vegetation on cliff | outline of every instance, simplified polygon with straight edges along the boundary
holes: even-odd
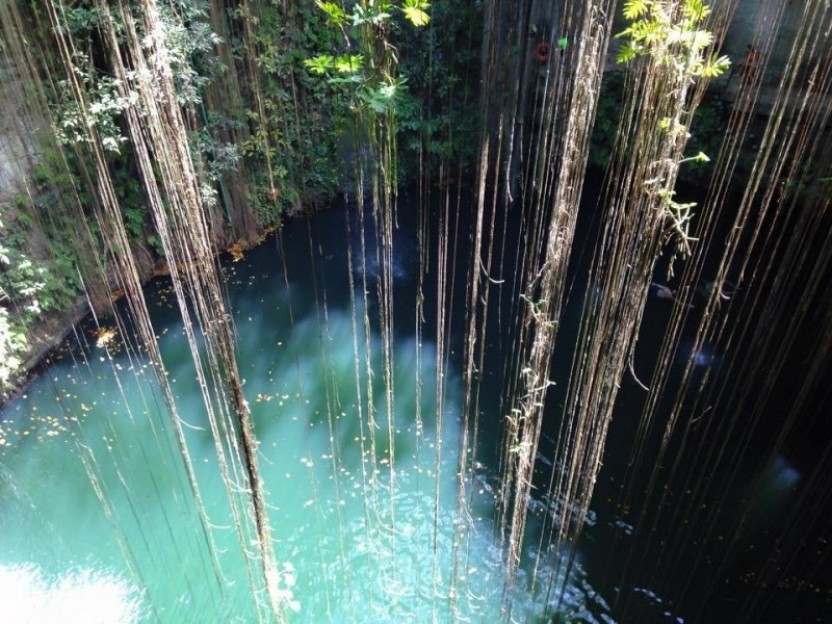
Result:
[[[352,164],[372,139],[356,116],[357,107],[388,108],[404,147],[391,153],[392,177],[428,175],[467,152],[470,164],[476,128],[472,91],[461,89],[477,57],[476,23],[480,8],[447,1],[355,2],[346,14],[335,3],[204,0],[166,0],[153,3],[158,18],[151,33],[138,20],[136,36],[148,47],[155,39],[165,47],[164,73],[170,76],[185,120],[189,152],[199,178],[198,191],[216,247],[242,249],[258,240],[258,233],[289,215],[330,200],[340,188],[354,188]],[[120,286],[107,246],[108,228],[95,209],[106,201],[95,171],[102,165],[112,178],[116,202],[131,245],[150,265],[163,259],[163,247],[142,180],[139,159],[127,128],[131,111],[146,116],[136,95],[140,68],[129,66],[119,77],[113,55],[127,55],[127,21],[149,9],[140,2],[124,1],[109,6],[97,0],[52,0],[47,3],[4,3],[0,16],[7,70],[16,88],[3,90],[4,110],[14,110],[32,131],[27,139],[32,176],[26,187],[4,194],[0,209],[3,232],[0,259],[0,345],[5,356],[0,378],[5,386],[27,353],[27,335],[41,312],[68,310],[86,294],[106,308],[107,292]],[[340,79],[320,80],[327,59],[368,44],[373,31],[382,33],[377,52],[404,69],[396,74],[368,63],[363,76],[342,73]],[[114,50],[102,33],[110,20],[118,34]],[[436,27],[412,28],[428,25],[430,13],[439,17]]]

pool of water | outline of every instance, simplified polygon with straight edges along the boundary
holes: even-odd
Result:
[[[360,279],[359,262],[347,260],[345,239],[356,245],[355,218],[341,209],[309,222],[297,221],[239,262],[225,262],[229,298],[235,321],[240,369],[260,444],[259,458],[290,622],[491,622],[504,606],[500,537],[495,514],[496,468],[485,466],[467,481],[467,509],[460,515],[457,499],[462,383],[452,360],[444,372],[443,410],[437,409],[436,344],[423,338],[417,350],[413,318],[418,260],[413,239],[398,241],[394,276],[397,309],[409,310],[393,334],[394,403],[388,411],[382,380],[380,339],[372,324],[367,334],[362,319],[365,304],[374,319],[375,296],[351,298],[348,270]],[[168,279],[161,278],[148,287],[147,297],[209,523],[203,525],[154,371],[133,347],[130,330],[120,330],[112,318],[102,324],[116,335],[105,345],[96,343],[102,331],[87,324],[20,398],[3,410],[0,437],[0,592],[4,622],[257,622],[257,600],[246,577],[245,549],[240,546],[185,336]],[[553,552],[526,559],[510,601],[513,622],[542,622],[545,605],[555,603],[562,558]],[[605,602],[590,589],[578,560],[558,610],[566,617],[606,611]],[[125,328],[130,315],[119,309]],[[534,589],[528,575],[536,568]]]
[[[386,405],[375,281],[379,273],[371,227],[365,231],[366,254],[362,255],[357,210],[343,206],[294,222],[238,262],[222,259],[245,393],[254,419],[271,526],[289,622],[446,623],[627,623],[738,622],[746,599],[757,591],[755,571],[777,558],[776,541],[808,479],[791,454],[767,460],[767,447],[750,448],[737,472],[720,473],[696,457],[685,460],[675,477],[657,485],[667,503],[656,518],[642,514],[637,490],[624,505],[622,494],[644,393],[629,376],[624,379],[586,528],[571,567],[562,551],[539,547],[542,528],[561,502],[546,499],[546,491],[583,294],[593,290],[572,280],[552,370],[553,386],[536,465],[525,550],[516,582],[506,595],[498,511],[501,377],[507,352],[504,337],[514,311],[507,297],[496,297],[489,321],[494,327],[482,371],[480,428],[476,470],[465,478],[465,510],[459,511],[458,472],[464,387],[461,378],[468,224],[461,223],[454,250],[457,273],[447,285],[448,340],[441,377],[437,370],[435,265],[424,286],[424,332],[415,335],[419,255],[413,213],[400,213],[392,268],[395,320],[392,332],[393,405]],[[102,320],[106,333],[87,322],[19,399],[3,408],[0,419],[0,621],[12,623],[256,622],[264,597],[251,589],[246,563],[257,548],[240,542],[170,280],[160,278],[147,287],[147,299],[203,501],[206,523],[196,503],[171,420],[151,367],[132,345],[129,315],[120,305],[118,319]],[[767,592],[780,621],[822,622],[831,596],[801,578]],[[667,300],[649,299],[634,368],[649,372],[671,310]],[[692,359],[698,375],[723,376],[727,358],[716,345],[696,346],[683,339],[677,367]],[[825,536],[812,534],[804,548],[822,553]],[[695,492],[704,473],[712,493]],[[774,412],[769,420],[776,434],[778,421]]]

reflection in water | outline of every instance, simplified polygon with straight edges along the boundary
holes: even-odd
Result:
[[[775,458],[771,469],[772,489],[781,494],[795,487],[802,477],[800,473],[784,456],[780,455]]]
[[[784,455],[777,455],[773,461],[761,474],[751,493],[752,501],[752,516],[759,518],[769,518],[783,511],[794,495],[798,484],[802,478],[800,471],[793,466]]]
[[[682,365],[690,364],[695,370],[706,370],[717,371],[721,362],[721,357],[714,351],[713,346],[707,343],[697,347],[695,341],[690,338],[685,338],[681,341],[677,359],[678,363]]]

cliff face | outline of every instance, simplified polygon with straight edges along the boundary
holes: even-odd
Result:
[[[0,118],[0,206],[14,201],[15,196],[26,191],[26,186],[30,184],[33,163],[32,126],[42,126],[43,122],[39,123],[35,120],[27,118],[20,104],[21,100],[20,96],[22,85],[19,77],[7,63],[0,62],[0,99],[4,113]]]

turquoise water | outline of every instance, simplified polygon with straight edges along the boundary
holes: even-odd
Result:
[[[706,603],[691,589],[688,606],[673,600],[675,588],[693,574],[683,565],[677,579],[656,579],[650,561],[666,552],[636,515],[616,505],[638,411],[638,389],[625,383],[584,536],[565,583],[563,555],[550,549],[536,555],[543,520],[563,503],[545,499],[557,419],[547,421],[538,455],[525,552],[514,590],[506,597],[496,501],[501,419],[497,409],[504,355],[494,346],[486,355],[476,472],[466,479],[467,508],[460,515],[457,502],[463,385],[460,376],[466,275],[464,238],[457,251],[458,265],[449,335],[442,409],[437,408],[434,274],[425,283],[425,327],[419,345],[414,334],[418,259],[415,230],[399,219],[393,269],[396,315],[392,337],[395,392],[388,424],[375,293],[378,264],[372,253],[361,263],[354,216],[339,209],[286,225],[281,240],[271,239],[238,262],[222,260],[236,333],[240,372],[260,443],[259,456],[289,623],[573,623],[654,622],[682,624],[700,602],[709,608],[703,621],[732,623],[757,559],[728,559],[722,541],[708,546],[707,556],[725,559],[730,597]],[[101,322],[116,335],[104,348],[90,321],[76,333],[53,364],[0,417],[0,623],[256,623],[262,596],[252,592],[244,563],[257,548],[239,543],[190,353],[169,281],[163,278],[149,286],[147,298],[209,522],[203,529],[172,424],[151,368],[132,345],[132,335],[111,318]],[[805,478],[783,455],[770,466],[756,465],[735,486],[724,513],[725,536],[738,519],[745,519],[745,538],[764,558],[774,522],[787,512]],[[554,404],[568,381],[569,349],[553,363]],[[647,326],[662,326],[668,311],[663,301],[648,303]],[[698,366],[714,368],[721,355],[688,353]],[[715,568],[706,556],[695,572],[708,581]],[[660,527],[669,540],[689,530],[686,525]],[[696,540],[672,544],[674,552],[696,553]],[[371,404],[376,418],[374,453],[368,422]],[[361,265],[368,270],[367,299],[361,295]],[[573,331],[568,313],[561,333],[566,344]],[[395,448],[392,473],[387,428]],[[129,328],[129,316],[120,307],[119,320]],[[372,321],[365,336],[363,307]],[[762,487],[753,488],[758,471],[763,470]],[[658,338],[647,332],[640,346]],[[672,495],[686,502],[684,489]]]
[[[398,323],[393,341],[395,382],[393,422],[389,424],[382,382],[380,340],[375,330],[365,337],[360,308],[350,306],[343,218],[333,215],[325,232],[309,245],[303,222],[287,227],[282,248],[273,240],[226,269],[237,334],[241,376],[254,419],[276,553],[288,598],[289,622],[493,622],[503,603],[499,534],[495,522],[496,469],[485,466],[468,482],[470,523],[460,523],[456,500],[462,384],[451,362],[445,373],[445,410],[436,408],[436,346],[426,339],[417,351],[412,319],[416,259],[412,246],[403,245],[396,261],[397,300],[411,314]],[[170,422],[152,370],[118,334],[106,347],[97,346],[91,330],[83,330],[68,351],[3,412],[0,454],[0,593],[5,622],[255,622],[257,612],[245,568],[188,348],[169,287],[163,279],[150,287],[154,323],[199,482],[220,564],[214,566]],[[512,621],[533,622],[541,618],[560,557],[527,558],[512,600]],[[593,595],[578,564],[561,610],[565,616],[606,610],[603,600]],[[372,388],[377,444],[374,457],[370,447],[368,388]],[[393,427],[394,471],[390,469],[388,426]],[[529,573],[538,564],[536,590],[529,587]],[[365,344],[375,373],[370,384]]]

